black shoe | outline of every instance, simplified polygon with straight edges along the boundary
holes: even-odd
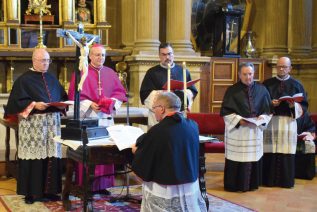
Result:
[[[57,195],[53,194],[44,194],[44,198],[47,199],[49,199],[51,201],[60,201],[61,199],[61,197]]]
[[[34,202],[34,200],[32,196],[28,195],[26,195],[25,198],[25,203],[28,204],[33,204]]]

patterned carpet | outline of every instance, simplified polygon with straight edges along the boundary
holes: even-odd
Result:
[[[23,196],[15,195],[5,195],[0,197],[0,202],[8,212],[47,212],[52,211],[57,212],[61,212],[65,211],[61,201],[53,202],[35,202],[34,204],[30,205],[25,204],[24,201]],[[126,194],[126,190],[121,187],[115,187],[108,190],[112,193],[111,197],[102,195],[94,195],[92,203],[93,207],[93,211],[98,212],[108,211],[119,212],[132,212],[140,210],[140,205],[136,201],[132,202],[123,202],[119,201],[115,202],[110,202],[109,199],[119,197]],[[235,212],[237,211],[246,212],[255,211],[231,202],[209,194],[208,196],[209,200],[210,207],[209,212]],[[131,197],[137,200],[141,200],[141,186],[131,186],[130,191]],[[70,210],[76,212],[82,211],[82,202],[77,198],[72,198],[71,205],[72,209]]]

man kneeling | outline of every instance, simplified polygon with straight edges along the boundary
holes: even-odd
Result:
[[[151,109],[159,123],[151,128],[148,132],[139,137],[136,143],[132,148],[132,151],[135,155],[132,165],[132,169],[139,177],[143,179],[143,195],[141,211],[207,211],[205,203],[201,195],[198,179],[199,151],[199,133],[197,124],[194,121],[184,118],[180,112],[181,104],[181,100],[173,93],[169,92],[165,92],[158,95]]]

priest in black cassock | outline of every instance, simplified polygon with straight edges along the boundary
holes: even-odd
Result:
[[[160,64],[149,69],[146,74],[142,82],[140,90],[140,95],[141,101],[150,111],[153,104],[154,100],[158,93],[162,92],[164,84],[167,82],[168,64],[170,64],[171,68],[171,79],[183,81],[183,68],[180,66],[174,63],[174,53],[172,47],[169,43],[162,43],[159,47],[159,52]],[[195,86],[190,86],[186,91],[188,103],[189,110],[193,102],[193,100],[196,96],[198,92]],[[148,117],[148,124],[150,127],[156,124],[157,122],[153,114],[150,113]],[[174,90],[173,92],[180,98],[182,102],[184,98],[184,94],[182,90]],[[189,72],[190,71],[186,70],[186,78],[187,82],[191,81],[191,77]],[[181,107],[183,108],[183,102]]]
[[[179,98],[172,92],[161,92],[157,97],[151,108],[156,118],[159,123],[151,128],[148,132],[144,134],[137,139],[136,145],[132,146],[132,152],[135,154],[132,165],[132,170],[143,180],[142,199],[141,211],[200,211],[202,212],[207,211],[205,202],[200,192],[198,176],[199,170],[199,133],[197,124],[193,121],[184,117],[180,112],[181,102]]]
[[[301,83],[289,75],[292,68],[290,59],[287,57],[281,57],[277,63],[277,76],[264,81],[263,83],[269,91],[272,100],[273,110],[273,116],[272,120],[264,134],[264,146],[263,169],[263,185],[268,186],[275,186],[287,188],[291,188],[294,186],[295,170],[295,157],[297,141],[297,125],[296,121],[307,109],[308,105],[305,91]],[[302,95],[303,100],[299,102],[289,100],[287,101],[280,101],[279,98],[283,96],[292,96],[296,94]]]
[[[17,194],[25,196],[25,203],[30,204],[45,197],[51,200],[58,200],[59,198],[56,194],[60,194],[62,187],[62,165],[61,161],[62,153],[61,144],[54,142],[53,137],[60,134],[60,113],[62,109],[47,105],[51,102],[58,102],[67,100],[67,95],[64,89],[56,78],[51,74],[47,72],[51,60],[49,54],[45,49],[38,48],[34,50],[32,57],[33,67],[21,75],[14,83],[12,90],[10,94],[5,112],[5,118],[13,120],[18,118],[19,130],[18,163]]]
[[[270,113],[270,104],[271,100],[267,89],[262,85],[253,81],[254,73],[254,67],[252,63],[244,63],[239,66],[238,76],[239,74],[240,81],[228,88],[225,94],[221,108],[220,115],[223,116],[225,123],[225,159],[224,182],[224,189],[228,191],[241,191],[243,192],[257,189],[262,184],[262,167],[263,145],[263,130],[265,129],[271,118]]]
[[[315,145],[314,140],[316,137],[316,127],[314,122],[310,116],[309,112],[307,110],[301,118],[296,119],[297,123],[297,133],[298,135],[296,152],[295,157],[295,178],[312,180],[316,176],[315,161]]]

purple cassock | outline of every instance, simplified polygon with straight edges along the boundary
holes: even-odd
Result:
[[[113,98],[123,102],[127,101],[126,95],[126,91],[119,79],[115,71],[110,68],[104,66],[101,68],[96,68],[89,64],[88,72],[88,76],[84,82],[83,87],[80,94],[80,100],[89,100],[98,103],[99,100],[103,98]],[[113,174],[114,172],[114,165],[113,164],[109,165],[97,165],[95,169],[95,179],[93,184],[92,191],[96,191],[105,189],[114,185],[114,176],[104,177],[98,177],[99,176]],[[75,86],[75,76],[73,72],[70,84],[68,94],[70,100],[74,100]],[[76,174],[78,182],[81,186],[82,182],[82,177],[83,165],[79,163],[78,167],[78,171]]]

